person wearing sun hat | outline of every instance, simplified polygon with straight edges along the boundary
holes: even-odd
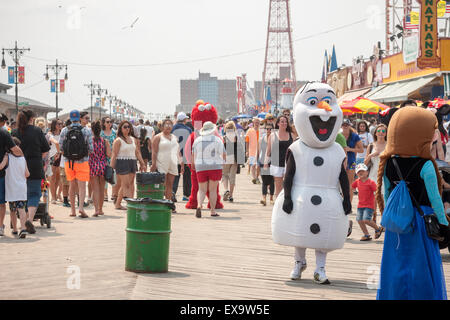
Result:
[[[209,191],[210,208],[211,216],[214,217],[220,216],[215,211],[216,206],[218,185],[222,178],[222,172],[225,156],[225,149],[222,139],[215,134],[217,128],[215,124],[209,121],[205,123],[200,131],[200,135],[194,142],[192,148],[193,157],[192,166],[192,170],[196,172],[199,186],[198,197],[198,203],[196,213],[196,218],[201,218],[201,211],[203,203],[207,193]]]

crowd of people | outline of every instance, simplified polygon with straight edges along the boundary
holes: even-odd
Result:
[[[205,197],[222,184],[223,201],[235,202],[236,177],[246,165],[253,184],[262,186],[260,205],[272,205],[283,188],[287,149],[298,138],[290,110],[284,110],[277,119],[270,113],[263,118],[255,117],[249,120],[218,120],[216,124],[209,123],[207,128],[199,128],[200,138],[193,147],[190,155],[185,154],[186,144],[194,128],[190,115],[182,112],[175,114],[174,121],[168,118],[159,122],[140,119],[137,123],[126,121],[117,121],[107,116],[92,123],[88,113],[74,110],[66,122],[56,119],[47,124],[44,118],[36,118],[32,111],[22,111],[14,122],[7,126],[7,116],[0,117],[5,130],[1,130],[5,164],[0,174],[11,181],[11,173],[22,176],[26,175],[26,195],[12,197],[7,182],[0,192],[0,202],[10,202],[12,233],[24,238],[27,233],[34,233],[33,218],[41,196],[41,183],[43,179],[49,180],[51,204],[61,202],[63,206],[71,208],[70,216],[78,216],[84,218],[89,217],[85,210],[92,202],[95,211],[92,216],[104,215],[103,204],[108,200],[108,184],[105,180],[105,170],[109,166],[115,169],[116,182],[112,187],[111,199],[116,210],[127,210],[122,204],[122,199],[135,196],[135,175],[139,170],[165,173],[165,198],[177,202],[179,182],[182,175],[182,200],[187,201],[191,194],[191,170],[197,171],[199,179],[199,209],[201,210]],[[346,169],[351,189],[350,198],[358,194],[357,222],[364,234],[360,241],[372,241],[366,225],[375,229],[375,239],[379,238],[383,229],[377,223],[377,207],[374,197],[381,154],[385,149],[387,141],[387,125],[374,118],[366,120],[346,118],[336,139],[346,153]],[[448,134],[442,125],[434,154],[445,158],[445,147],[448,141]],[[11,164],[22,154],[25,158],[27,166],[21,171]],[[5,206],[0,204],[0,235],[4,235]],[[218,216],[215,207],[217,199],[213,196],[209,207],[212,216]],[[26,208],[27,217],[18,230],[16,215],[22,218]],[[63,154],[71,148],[82,154],[75,157]],[[69,134],[78,143],[64,146]],[[450,198],[445,207],[450,213]],[[401,106],[406,106],[414,102],[406,102]],[[3,193],[10,197],[1,199]],[[209,150],[214,150],[212,159]],[[15,179],[13,185],[20,182]],[[350,224],[349,236],[352,228]]]

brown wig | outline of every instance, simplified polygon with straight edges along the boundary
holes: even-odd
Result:
[[[396,112],[393,116],[389,124],[388,130],[387,143],[385,150],[380,156],[380,163],[378,172],[376,197],[381,213],[384,211],[384,200],[381,191],[384,173],[387,161],[392,157],[396,155],[402,157],[418,157],[432,161],[435,168],[439,191],[442,193],[442,179],[435,161],[431,154],[431,146],[437,125],[437,119],[433,113],[425,109],[414,107],[404,107]]]

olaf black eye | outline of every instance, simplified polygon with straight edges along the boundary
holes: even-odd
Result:
[[[312,97],[307,100],[307,101],[311,106],[315,106],[318,102],[318,99],[316,97]]]

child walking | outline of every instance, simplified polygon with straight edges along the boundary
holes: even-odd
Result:
[[[8,168],[6,169],[5,182],[5,200],[9,202],[11,221],[13,228],[13,234],[17,234],[17,220],[16,216],[18,211],[19,214],[21,231],[18,235],[21,240],[27,236],[26,225],[30,221],[27,221],[27,216],[25,211],[25,207],[27,199],[27,178],[30,174],[28,170],[25,158],[23,156],[17,157],[10,153],[9,152],[7,161],[8,163]],[[20,147],[21,142],[17,137],[13,137],[16,146]]]
[[[367,229],[367,225],[375,229],[375,239],[378,239],[382,233],[382,228],[376,224],[376,212],[374,215],[375,203],[375,194],[377,187],[376,183],[372,180],[368,178],[369,172],[367,166],[363,163],[357,165],[356,172],[358,179],[352,183],[353,192],[356,188],[358,191],[358,197],[359,199],[356,219],[364,235],[361,239],[361,241],[371,241],[372,239]]]

